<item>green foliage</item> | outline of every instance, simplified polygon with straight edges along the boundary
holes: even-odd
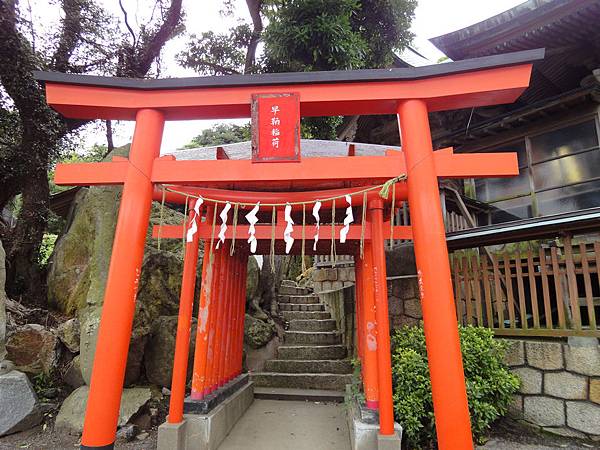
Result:
[[[493,333],[490,329],[470,326],[464,327],[460,326],[459,330],[473,435],[479,441],[495,420],[506,414],[512,395],[519,389],[519,378],[511,373],[503,362],[505,347],[503,342],[493,338]],[[423,327],[404,327],[392,336],[392,356],[395,416],[397,421],[402,424],[410,448],[426,448],[432,445],[436,439],[431,387]]]
[[[352,358],[351,362],[353,369],[352,377],[352,381],[350,385],[350,391],[351,399],[360,403],[364,403],[365,399],[364,393],[362,389],[361,372],[361,361],[357,358]]]
[[[178,62],[184,67],[191,68],[202,74],[213,75],[222,75],[243,72],[246,58],[246,49],[250,40],[251,34],[250,27],[246,24],[242,24],[230,29],[228,33],[215,33],[211,31],[200,34],[200,36],[195,35],[191,35],[185,50],[177,55]]]
[[[58,236],[54,234],[45,233],[43,236],[39,254],[39,266],[43,267],[47,266],[49,259],[53,252],[56,241]]]
[[[203,130],[200,135],[193,138],[190,143],[185,145],[184,148],[191,148],[229,144],[251,140],[251,134],[250,123],[241,126],[233,124],[219,124],[215,125],[211,128]]]

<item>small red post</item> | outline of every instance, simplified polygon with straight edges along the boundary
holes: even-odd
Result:
[[[219,386],[221,381],[220,377],[221,369],[221,356],[223,349],[223,341],[225,312],[226,298],[226,285],[229,274],[230,262],[226,248],[222,248],[216,251],[220,254],[222,262],[219,277],[219,283],[217,287],[217,294],[218,308],[215,325],[215,334],[213,350],[214,350],[212,359],[213,367],[213,378],[210,385],[210,392],[216,390]]]
[[[364,244],[361,275],[362,304],[361,308],[362,314],[363,362],[363,382],[367,408],[375,409],[379,409],[378,362],[378,339],[377,335],[378,331],[375,303],[375,288],[373,274],[373,263],[372,242],[367,240]]]
[[[420,100],[409,100],[399,104],[398,113],[402,142],[402,147],[406,160],[410,215],[412,227],[426,342],[439,449],[472,449],[473,445],[467,399],[450,270],[438,184],[426,103]]]
[[[213,283],[214,263],[214,257],[211,256],[209,241],[204,241],[204,251],[202,277],[201,289],[198,312],[198,317],[192,381],[191,399],[201,399],[204,395],[203,391],[206,383],[207,358],[206,358],[208,347],[209,327],[210,315],[214,314],[211,299]],[[207,207],[207,217],[212,217],[213,211],[213,206]]]
[[[221,274],[224,269],[223,265],[222,252],[213,248],[214,268],[215,266],[213,277],[211,299],[211,308],[209,325],[208,348],[206,355],[206,379],[203,390],[204,395],[212,392],[215,378],[215,356],[217,351],[216,346],[216,339],[218,322],[219,306],[219,289],[221,278]]]
[[[355,311],[357,335],[357,347],[356,351],[361,364],[361,375],[364,382],[364,371],[363,332],[362,323],[363,325],[362,298],[363,294],[361,285],[362,267],[362,260],[359,254],[356,254],[354,258],[355,264],[354,263],[355,273]]]
[[[247,273],[248,261],[251,256],[246,252],[241,262],[241,271],[240,282],[241,288],[240,292],[239,309],[240,320],[238,324],[237,345],[238,350],[236,362],[236,367],[235,376],[242,374],[243,362],[244,327],[245,320],[246,302]]]
[[[192,238],[186,242],[179,307],[179,312],[174,357],[170,402],[168,419],[169,423],[180,423],[183,419],[183,407],[185,395],[188,362],[189,354],[193,300],[195,290],[197,265],[199,246],[199,233],[195,233]],[[198,226],[202,217],[196,217],[194,209],[195,201],[190,206],[191,210],[189,220],[190,226],[193,220]]]
[[[369,203],[369,221],[371,225],[371,240],[372,268],[374,288],[375,312],[377,324],[377,351],[378,373],[379,409],[380,435],[394,435],[393,398],[391,368],[391,355],[386,270],[386,263],[384,246],[385,244],[383,230],[383,203],[380,198]]]
[[[227,383],[227,369],[231,355],[230,350],[232,327],[232,321],[234,289],[236,279],[235,276],[236,257],[229,255],[229,251],[227,250],[228,267],[229,267],[226,280],[225,291],[225,311],[223,323],[222,348],[220,358],[219,387],[220,387]]]
[[[161,112],[149,109],[142,109],[137,112],[135,130],[129,156],[129,164],[123,189],[104,297],[104,301],[99,328],[81,444],[81,448],[113,448],[118,420],[122,390],[135,308],[135,303],[152,200],[153,187],[151,182],[152,166],[155,158],[159,156],[164,124],[164,118]]]

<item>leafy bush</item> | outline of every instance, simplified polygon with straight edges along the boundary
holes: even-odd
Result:
[[[459,330],[473,436],[479,442],[494,420],[506,414],[512,396],[518,389],[520,383],[518,377],[511,373],[503,361],[505,346],[503,342],[493,338],[493,333],[490,329],[470,326],[464,327],[460,326]],[[395,332],[392,338],[392,357],[395,417],[397,421],[402,424],[409,448],[427,448],[433,446],[436,439],[431,387],[423,327],[405,327]]]

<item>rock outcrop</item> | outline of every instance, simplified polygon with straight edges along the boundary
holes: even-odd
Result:
[[[161,316],[156,319],[153,325],[144,357],[144,362],[146,377],[149,382],[158,386],[170,388],[172,379],[172,373],[173,359],[175,347],[175,339],[177,327],[177,316]],[[196,319],[193,319],[188,364],[188,378],[190,377],[193,367],[193,358],[195,346],[197,323]]]
[[[0,363],[7,357],[6,345],[6,324],[7,320],[6,311],[6,301],[5,286],[6,278],[5,257],[5,253],[1,240],[0,243]]]
[[[0,376],[0,436],[13,433],[31,428],[38,425],[42,419],[42,413],[38,406],[37,397],[26,375],[18,371],[14,370]]]
[[[74,318],[64,322],[58,326],[57,331],[57,335],[60,340],[70,352],[74,353],[78,353],[80,349],[80,324],[78,318]]]
[[[92,187],[80,191],[76,197],[74,206],[64,234],[57,241],[49,268],[48,281],[49,302],[57,309],[68,314],[76,314],[80,323],[80,363],[83,378],[89,385],[109,265],[121,194],[121,187]],[[130,385],[139,379],[142,372],[144,353],[153,322],[160,316],[177,314],[183,262],[182,244],[180,239],[162,240],[161,249],[157,250],[157,242],[151,238],[152,226],[156,224],[181,224],[184,216],[177,211],[165,207],[161,215],[161,204],[154,202],[152,209],[136,304],[136,309],[125,379],[126,385]],[[127,156],[129,147],[122,147],[114,151],[107,159],[117,156]]]
[[[56,365],[59,357],[58,339],[55,333],[41,325],[37,324],[28,324],[20,327],[9,335],[6,346],[9,358],[15,365],[17,369],[30,374],[35,375],[43,373],[48,375]]]
[[[54,429],[71,434],[78,434],[82,432],[89,390],[89,386],[82,386],[69,395],[64,401],[57,416]],[[123,426],[147,403],[152,399],[152,392],[150,388],[145,388],[137,387],[133,388],[124,389],[122,395],[119,416],[118,426]]]
[[[244,327],[244,340],[246,344],[255,349],[265,346],[272,338],[275,332],[275,327],[272,323],[263,321],[246,313]]]

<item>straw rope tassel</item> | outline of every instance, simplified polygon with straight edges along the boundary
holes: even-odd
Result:
[[[336,257],[335,234],[335,226],[336,204],[336,199],[333,199],[332,205],[332,209],[331,230],[332,235],[331,238],[331,257],[333,266],[335,267],[336,263]]]
[[[239,203],[235,203],[234,208],[234,210],[232,220],[232,225],[233,227],[232,232],[232,236],[230,250],[230,256],[233,256],[235,252],[235,248],[236,234],[238,218],[238,213]]]
[[[188,205],[189,197],[190,196],[186,195],[184,209],[183,228],[182,235],[183,233],[182,240],[183,254],[185,258],[186,248],[186,236],[187,224],[188,218],[187,219],[188,210]]]
[[[363,195],[362,217],[361,218],[361,226],[360,249],[360,258],[363,259],[364,255],[364,244],[366,225],[367,200],[367,194],[366,191]]]
[[[305,273],[307,269],[305,263],[305,239],[306,217],[306,206],[304,203],[302,206],[302,217],[301,248],[301,269],[303,274]]]
[[[394,245],[394,237],[395,215],[395,206],[396,188],[396,184],[394,183],[392,187],[392,200],[390,212],[391,212],[390,223],[390,241],[389,245],[390,249],[392,249]]]
[[[161,248],[161,239],[163,220],[164,204],[165,206],[166,191],[164,186],[165,185],[161,186],[162,190],[162,196],[160,212],[159,219],[158,241],[157,245],[157,249],[160,250]]]
[[[270,254],[271,272],[275,274],[275,236],[276,214],[276,208],[274,205],[272,208],[271,232]]]

